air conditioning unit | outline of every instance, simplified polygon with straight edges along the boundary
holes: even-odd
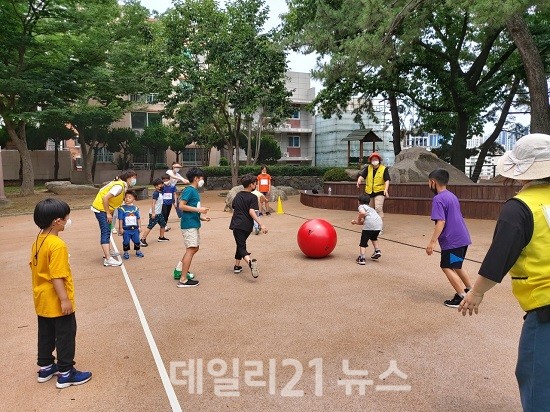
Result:
[[[284,152],[283,155],[283,157],[289,157],[289,153],[288,152]]]
[[[288,128],[286,129],[291,128],[291,124],[289,123],[285,123],[284,125],[283,123],[283,128]]]

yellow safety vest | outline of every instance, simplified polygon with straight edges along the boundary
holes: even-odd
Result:
[[[384,177],[385,165],[379,165],[376,174],[373,178],[374,170],[372,165],[367,166],[367,173],[365,185],[365,193],[370,194],[379,192],[383,192],[385,189],[385,182]]]
[[[512,290],[522,309],[526,311],[532,310],[543,306],[550,305],[550,227],[544,216],[543,206],[550,207],[550,184],[541,184],[527,187],[521,190],[515,197],[525,203],[532,213],[534,222],[534,228],[531,240],[522,251],[519,257],[510,271],[512,279]]]
[[[117,196],[110,197],[108,202],[110,211],[108,212],[113,212],[117,208],[122,205],[125,196],[126,186],[124,182],[120,180],[116,180],[109,183],[99,190],[93,202],[92,207],[100,211],[106,212],[103,205],[103,198],[110,190],[113,186],[120,185],[122,189],[121,193]]]

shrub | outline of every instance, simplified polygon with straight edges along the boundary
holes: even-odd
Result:
[[[229,162],[227,158],[223,157],[221,157],[219,162],[219,166],[229,166]]]
[[[324,181],[330,181],[334,182],[345,181],[351,181],[353,180],[346,172],[344,168],[333,168],[326,171],[323,177]]]

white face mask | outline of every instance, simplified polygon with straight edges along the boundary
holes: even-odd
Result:
[[[371,161],[371,163],[373,166],[377,166],[379,165],[379,161],[375,160]]]
[[[198,186],[200,188],[202,188],[204,185],[204,181],[202,178],[200,181],[199,179]]]
[[[63,226],[64,226],[64,230],[65,230],[71,227],[72,223],[72,221],[70,218],[68,219],[67,220]]]
[[[180,168],[175,168],[173,169],[175,173],[178,173],[180,170]]]
[[[131,186],[135,186],[137,182],[137,179],[135,178],[131,178],[133,179],[130,179],[128,183],[130,187]]]

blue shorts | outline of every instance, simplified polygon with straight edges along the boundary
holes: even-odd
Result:
[[[153,214],[149,214],[149,223],[147,226],[148,229],[151,229],[158,223],[160,227],[164,228],[165,226],[166,228],[166,222],[164,217],[162,213],[158,213],[153,220],[152,215]]]

